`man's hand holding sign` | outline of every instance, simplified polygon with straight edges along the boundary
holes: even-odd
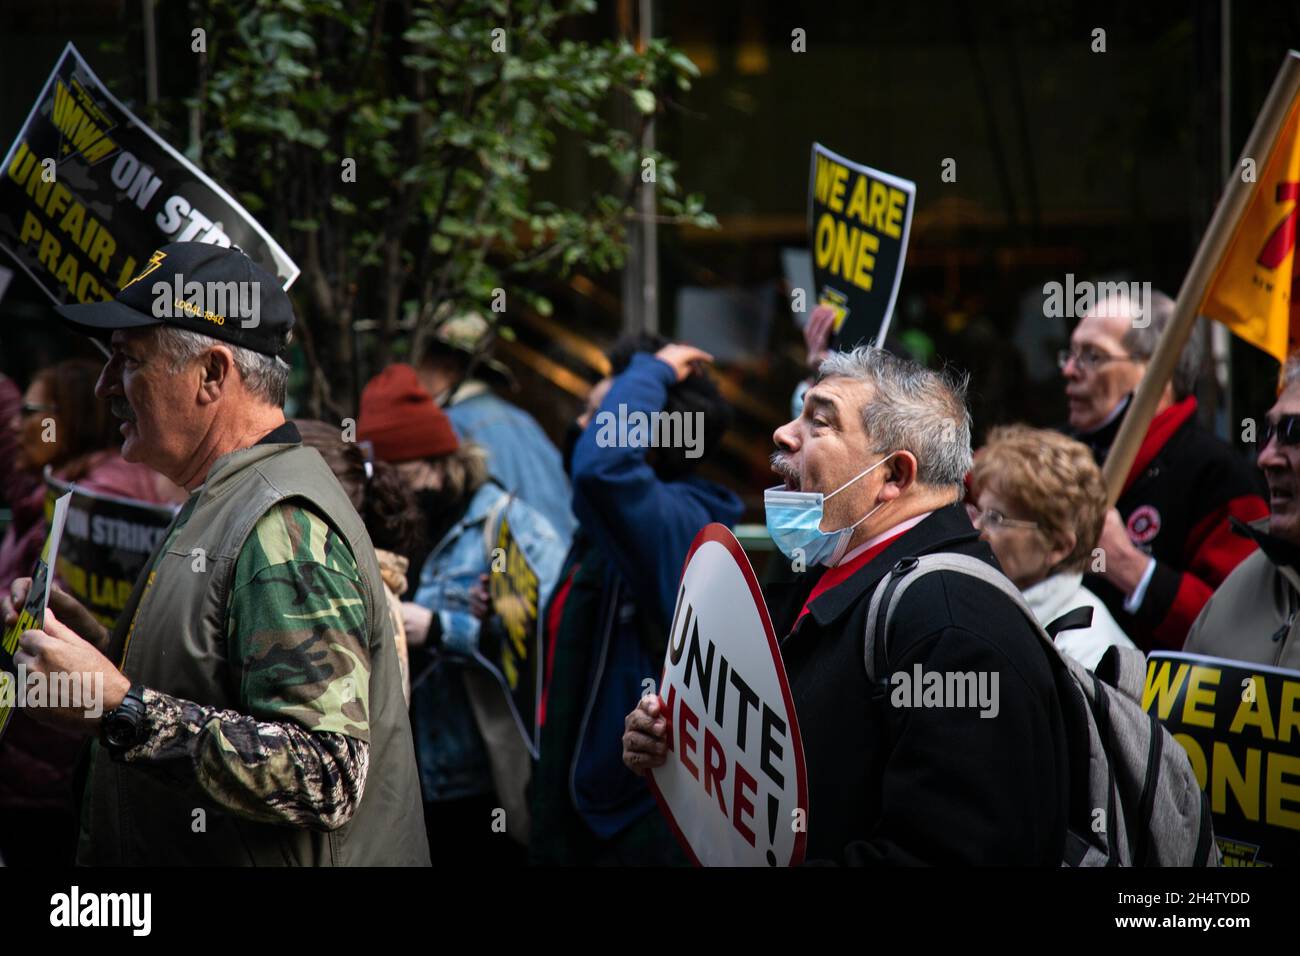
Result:
[[[711,524],[699,533],[688,556],[672,626],[659,695],[647,695],[625,721],[624,762],[637,773],[653,770],[650,783],[663,810],[691,857],[703,865],[793,865],[803,861],[806,827],[807,786],[798,726],[776,639],[753,573],[737,541],[723,525]]]
[[[70,491],[51,502],[50,529],[32,577],[16,579],[0,597],[0,670],[0,737],[7,728],[14,706],[25,706],[35,719],[84,736],[98,728],[97,716],[119,704],[131,685],[100,650],[107,644],[107,631],[86,608],[53,583],[52,577],[72,495]],[[55,609],[67,622],[60,621]]]
[[[42,627],[23,631],[13,658],[15,667],[22,666],[29,680],[37,674],[45,686],[54,687],[67,675],[80,675],[83,681],[102,675],[103,689],[99,710],[106,712],[118,707],[130,686],[130,682],[91,641],[103,635],[104,629],[87,610],[64,592],[52,588],[51,605],[46,607]],[[27,712],[36,720],[72,733],[88,736],[98,730],[98,721],[88,718],[87,711],[80,701],[47,699],[42,707],[29,707]],[[30,588],[31,578],[14,580],[9,595],[0,598],[0,618],[6,628],[13,625]],[[80,633],[57,618],[53,608],[61,603],[84,630]]]

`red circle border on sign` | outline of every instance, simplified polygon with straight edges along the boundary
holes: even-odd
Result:
[[[697,534],[684,561],[680,581],[696,552],[706,543],[713,542],[723,546],[741,571],[757,608],[774,662],[791,731],[798,786],[798,808],[805,811],[805,828],[796,834],[794,849],[789,866],[802,865],[806,851],[807,829],[807,779],[801,733],[780,649],[759,584],[746,554],[736,538],[725,525],[715,522],[707,525]],[[695,866],[703,866],[683,834],[658,786],[651,771],[646,776],[646,781],[674,835]]]

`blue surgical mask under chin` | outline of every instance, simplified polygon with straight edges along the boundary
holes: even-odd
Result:
[[[764,495],[766,525],[779,550],[791,561],[801,556],[806,566],[820,564],[831,568],[840,561],[846,551],[855,529],[879,510],[886,502],[881,502],[851,525],[831,532],[824,532],[820,528],[824,515],[824,502],[871,472],[897,453],[890,453],[826,496],[818,492],[791,491],[779,486],[767,489]]]

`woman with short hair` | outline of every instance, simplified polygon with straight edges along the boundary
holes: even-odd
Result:
[[[1083,574],[1093,559],[1106,512],[1105,486],[1099,469],[1086,445],[1057,432],[1018,425],[993,429],[985,446],[977,453],[971,475],[970,509],[972,521],[993,549],[1004,572],[1020,589],[1041,625],[1045,626],[1076,607],[1093,608],[1092,626],[1062,631],[1054,638],[1057,648],[1092,670],[1110,645],[1135,646],[1099,599],[1082,585]]]

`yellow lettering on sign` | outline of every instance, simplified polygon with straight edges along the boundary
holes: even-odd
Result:
[[[891,187],[889,191],[889,206],[886,218],[884,231],[886,235],[896,239],[901,238],[902,228],[902,219],[906,207],[907,195],[903,190]]]
[[[84,601],[87,591],[87,575],[84,568],[72,564],[62,557],[57,560],[57,572],[65,590]]]
[[[872,273],[875,263],[874,253],[879,249],[878,237],[855,228],[826,212],[818,222],[815,234],[814,251],[818,267],[826,269],[867,291],[872,288]]]
[[[496,545],[505,555],[505,569],[491,574],[490,585],[494,613],[498,616],[506,632],[507,639],[501,650],[502,672],[511,690],[516,689],[520,675],[520,664],[529,660],[529,635],[534,633],[538,612],[538,579],[528,564],[523,550],[510,533],[508,523],[503,517],[498,529]]]
[[[1282,743],[1289,743],[1293,729],[1300,728],[1300,709],[1296,706],[1300,698],[1300,681],[1283,681],[1277,726],[1277,740]]]
[[[854,273],[850,280],[865,291],[870,291],[873,283],[873,272],[875,264],[875,258],[874,253],[879,249],[879,240],[874,234],[862,232],[858,234],[860,238],[856,255]]]
[[[1253,675],[1252,679],[1255,689],[1254,702],[1248,702],[1243,696],[1229,729],[1230,734],[1240,733],[1245,726],[1256,727],[1264,739],[1275,740],[1275,735],[1267,691],[1267,684],[1263,677]]]
[[[133,585],[131,581],[114,577],[105,577],[92,573],[90,579],[91,603],[99,607],[106,607],[119,611],[123,609],[129,598]]]
[[[1218,815],[1227,811],[1227,790],[1231,788],[1235,801],[1247,819],[1254,821],[1259,820],[1259,792],[1261,773],[1261,750],[1249,747],[1245,752],[1246,768],[1244,774],[1238,767],[1229,747],[1223,741],[1215,741],[1212,750],[1210,796],[1212,811]]]
[[[117,149],[117,145],[100,126],[107,119],[99,114],[87,93],[74,80],[72,87],[66,87],[61,80],[57,80],[50,119],[63,135],[63,150],[65,154],[79,150],[87,161],[93,164]]]
[[[884,232],[884,215],[888,197],[888,191],[884,184],[878,181],[872,181],[870,192],[870,202],[866,224],[878,232]]]
[[[1294,779],[1300,776],[1300,757],[1275,752],[1269,755],[1266,786],[1267,800],[1265,819],[1268,824],[1300,830],[1300,812],[1283,805],[1284,801],[1293,805],[1300,804],[1300,785],[1293,782],[1284,782],[1284,776]]]
[[[859,174],[856,180],[847,210],[846,217],[855,217],[865,225],[867,221],[867,206],[868,178],[864,175]]]
[[[835,237],[830,266],[831,271],[847,279],[851,276],[859,232],[855,229],[851,229],[844,221],[835,221]]]
[[[822,155],[818,155],[816,159],[816,172],[814,182],[814,194],[817,201],[825,206],[828,202],[837,165]]]
[[[838,214],[844,211],[844,194],[848,172],[846,167],[836,165],[833,171],[830,195],[825,204]]]
[[[1182,721],[1186,724],[1210,728],[1214,726],[1214,705],[1216,694],[1215,690],[1221,678],[1221,670],[1199,665],[1192,665],[1188,688],[1185,696]],[[1208,709],[1198,709],[1204,704]]]
[[[1168,660],[1156,659],[1149,668],[1143,693],[1142,706],[1144,711],[1151,712],[1152,701],[1156,702],[1156,716],[1163,721],[1168,719],[1190,668],[1188,664],[1176,664]]]

